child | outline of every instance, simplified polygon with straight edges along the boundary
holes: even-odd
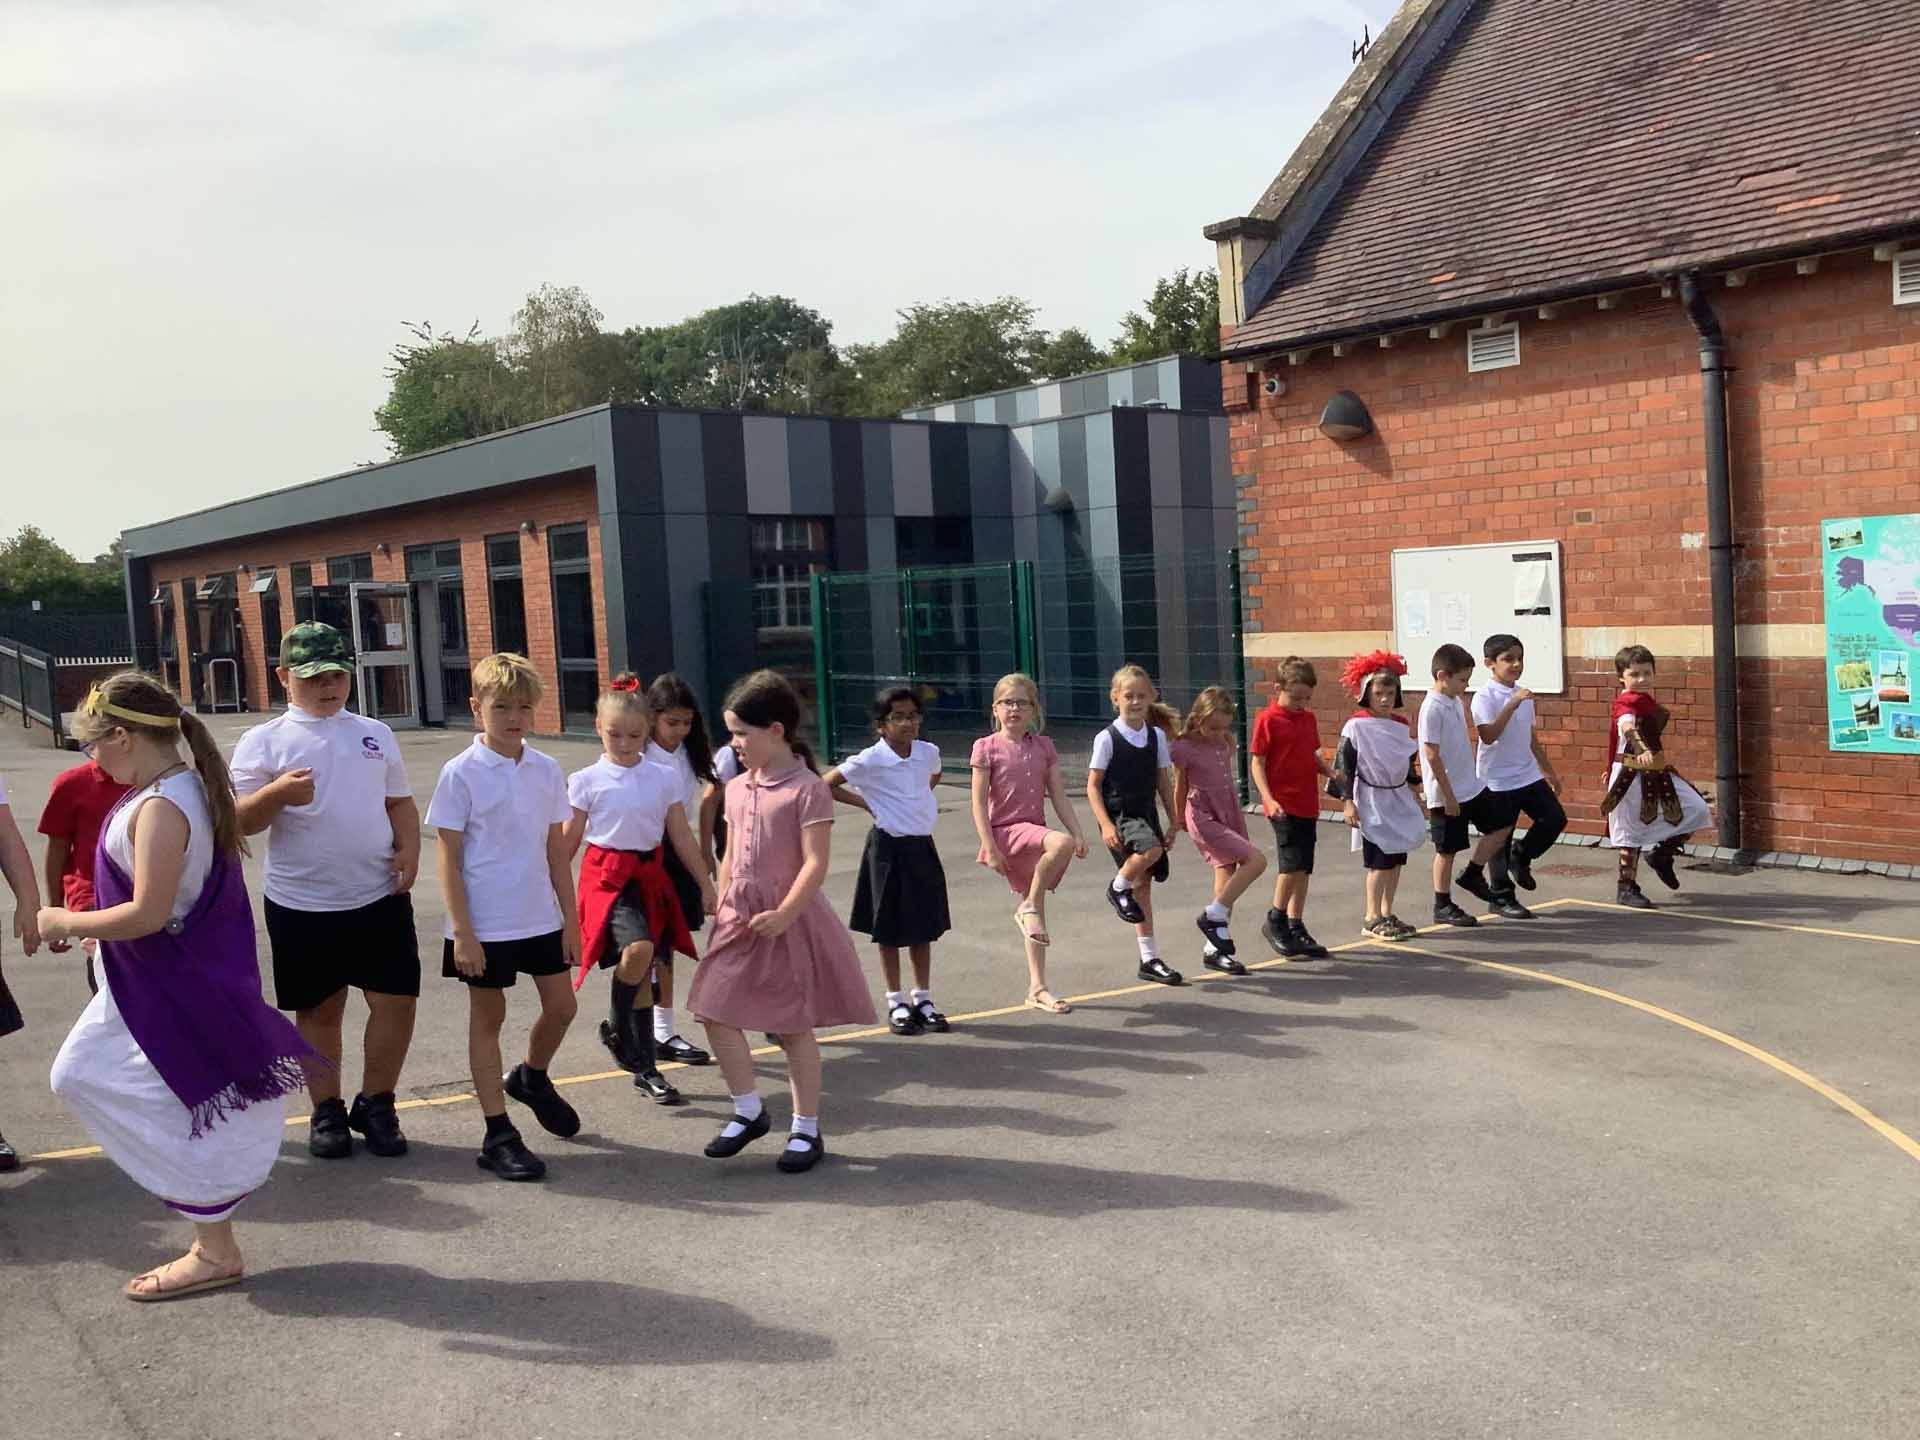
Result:
[[[410,891],[419,863],[420,818],[398,743],[386,723],[345,710],[353,677],[346,636],[332,626],[306,621],[285,633],[278,672],[289,706],[280,716],[245,732],[233,753],[233,773],[243,834],[267,833],[264,915],[271,946],[275,1001],[329,1066],[310,1080],[309,1153],[324,1160],[349,1157],[355,1130],[375,1156],[406,1154],[408,1144],[397,1119],[395,1092],[413,1032],[421,971]],[[350,988],[360,990],[367,1007],[361,1089],[349,1108],[341,1097],[342,1032]]]
[[[93,938],[100,943],[100,987],[63,1043],[50,1074],[52,1086],[107,1153],[132,1179],[195,1224],[189,1252],[130,1280],[123,1291],[133,1301],[158,1301],[237,1284],[245,1266],[230,1220],[236,1207],[265,1180],[282,1145],[285,1096],[299,1090],[320,1061],[292,1025],[261,997],[253,916],[241,867],[242,835],[228,771],[207,728],[155,679],[125,671],[95,687],[74,719],[72,732],[102,769],[133,792],[111,813],[94,869],[97,909],[85,913],[58,906],[40,912],[39,931],[49,939]],[[183,736],[194,759],[191,767],[178,756]]]
[[[1435,652],[1431,661],[1433,684],[1422,703],[1417,719],[1430,835],[1436,852],[1433,864],[1434,922],[1463,928],[1477,926],[1477,919],[1453,901],[1451,894],[1456,855],[1468,849],[1470,822],[1483,836],[1468,867],[1477,886],[1463,881],[1463,887],[1499,906],[1514,903],[1510,892],[1498,901],[1478,875],[1487,858],[1503,849],[1509,837],[1501,827],[1499,808],[1478,774],[1465,694],[1474,666],[1472,655],[1461,646],[1446,643]]]
[[[1632,644],[1617,652],[1614,664],[1623,689],[1613,702],[1609,742],[1609,784],[1600,808],[1608,819],[1610,841],[1618,850],[1617,902],[1635,908],[1655,908],[1637,886],[1637,867],[1642,849],[1651,846],[1647,864],[1669,890],[1680,888],[1674,863],[1687,837],[1712,821],[1707,801],[1671,767],[1663,751],[1663,734],[1671,716],[1650,694],[1657,664],[1650,649]]]
[[[715,784],[711,802],[715,811],[713,824],[712,853],[716,864],[724,858],[726,845],[725,794],[727,785],[744,771],[737,746],[729,736],[728,743],[720,747],[714,756]]]
[[[720,801],[706,724],[691,688],[674,672],[657,676],[644,697],[652,718],[652,734],[646,750],[646,762],[665,767],[674,777],[688,825],[698,831],[698,865],[689,865],[674,846],[662,858],[689,935],[705,925],[702,896],[712,883],[716,867],[704,858],[711,852],[714,817]],[[665,1059],[694,1067],[709,1064],[711,1055],[677,1035],[674,1025],[674,968],[670,949],[655,955],[651,1022],[657,1052]],[[691,948],[684,952],[697,959],[697,952]]]
[[[599,1035],[620,1066],[634,1074],[634,1087],[660,1105],[678,1105],[681,1095],[658,1071],[652,1009],[637,1002],[661,958],[674,952],[695,955],[693,940],[663,860],[663,838],[681,858],[684,873],[698,874],[696,896],[701,918],[713,912],[717,900],[685,810],[682,787],[670,766],[642,763],[654,721],[634,675],[616,675],[597,703],[595,723],[605,752],[598,762],[569,776],[567,792],[572,814],[567,826],[567,850],[570,858],[584,837],[588,845],[577,888],[583,943],[573,989],[577,991],[594,962],[613,969],[609,1019],[601,1023]]]
[[[1026,1006],[1052,1015],[1069,1013],[1071,1007],[1048,990],[1045,972],[1046,948],[1051,944],[1045,917],[1045,896],[1056,888],[1074,858],[1085,858],[1089,850],[1060,772],[1056,747],[1042,732],[1045,719],[1034,680],[1015,671],[997,681],[990,701],[996,731],[976,741],[970,754],[972,815],[980,843],[976,861],[1004,877],[1019,900],[1012,918],[1021,933],[1030,976]],[[1067,833],[1049,830],[1045,823],[1045,808],[1049,800]]]
[[[1342,683],[1355,693],[1360,708],[1343,726],[1336,771],[1345,789],[1344,816],[1353,833],[1353,848],[1361,851],[1366,872],[1366,913],[1362,935],[1401,943],[1419,932],[1392,913],[1401,870],[1410,852],[1426,840],[1427,819],[1418,799],[1418,780],[1412,765],[1418,748],[1404,715],[1400,678],[1407,670],[1403,657],[1382,651],[1354,657],[1343,670]]]
[[[861,863],[849,928],[872,937],[878,947],[887,991],[889,1029],[895,1034],[948,1033],[951,1024],[933,1003],[930,991],[931,945],[951,927],[944,871],[932,837],[939,813],[934,793],[942,773],[939,748],[918,738],[922,717],[918,698],[908,686],[890,686],[877,693],[871,709],[878,740],[823,776],[836,800],[869,811],[874,818]],[[900,948],[910,950],[915,982],[911,997],[901,991]]]
[[[1550,847],[1568,821],[1558,797],[1562,784],[1534,733],[1535,709],[1531,691],[1516,686],[1524,668],[1524,647],[1518,637],[1503,633],[1488,637],[1482,651],[1492,678],[1474,697],[1472,712],[1480,742],[1476,772],[1496,798],[1495,824],[1510,831],[1523,812],[1529,817],[1530,827],[1524,841],[1516,836],[1493,852],[1489,869],[1489,894],[1510,894],[1514,883],[1530,891],[1536,888],[1530,864]],[[1529,919],[1533,916],[1515,898],[1504,909],[1496,902],[1495,913],[1516,919]]]
[[[1315,858],[1321,781],[1333,774],[1321,753],[1317,722],[1308,708],[1318,677],[1310,661],[1289,655],[1277,666],[1273,702],[1258,715],[1251,743],[1252,775],[1276,841],[1276,879],[1273,902],[1260,932],[1279,956],[1322,959],[1330,953],[1304,928],[1303,915]]]
[[[59,896],[66,909],[81,911],[94,909],[93,873],[99,833],[111,809],[128,792],[90,760],[56,776],[38,823],[38,832],[48,839],[43,865],[49,903]],[[85,969],[90,993],[97,993],[93,947],[89,942]],[[48,949],[62,954],[70,947],[64,941]]]
[[[815,1030],[822,1026],[874,1023],[875,1015],[851,938],[819,891],[829,865],[833,803],[831,791],[792,748],[800,720],[800,700],[783,676],[763,669],[738,682],[726,701],[725,720],[750,769],[727,790],[731,842],[720,878],[721,901],[709,950],[689,990],[689,1007],[703,1022],[733,1098],[735,1114],[704,1151],[711,1158],[728,1158],[768,1132],[770,1123],[757,1091],[746,1029],[775,1034],[787,1058],[793,1106],[790,1138],[776,1164],[785,1173],[811,1170],[825,1152],[820,1127],[821,1061]]]
[[[29,853],[13,818],[4,783],[0,779],[0,866],[14,894],[15,904],[12,928],[26,955],[31,956],[37,951],[41,938],[39,927],[40,900]],[[0,1038],[24,1028],[24,1020],[5,982],[4,974],[0,972]],[[19,1162],[17,1152],[0,1135],[0,1174],[17,1169]]]
[[[580,958],[581,944],[566,832],[572,813],[561,768],[552,758],[524,743],[543,687],[534,666],[522,656],[499,652],[473,665],[470,707],[481,733],[441,770],[426,820],[438,833],[438,868],[446,910],[442,974],[466,984],[469,996],[469,1059],[486,1129],[476,1163],[504,1180],[533,1181],[545,1176],[546,1163],[530,1152],[506,1115],[506,1095],[529,1106],[547,1132],[567,1138],[579,1132],[579,1116],[555,1088],[546,1071],[577,1011],[568,973]],[[525,1061],[502,1079],[500,1036],[506,1013],[506,991],[522,973],[534,979],[542,1010],[529,1035]]]
[[[1207,968],[1232,975],[1246,974],[1245,966],[1237,960],[1228,927],[1233,905],[1265,870],[1265,856],[1250,843],[1232,772],[1234,701],[1226,689],[1215,686],[1200,691],[1170,751],[1175,768],[1175,813],[1182,818],[1202,858],[1213,868],[1214,899],[1195,920],[1206,941],[1202,961]]]
[[[1109,693],[1118,719],[1096,736],[1090,762],[1087,792],[1091,811],[1118,872],[1105,896],[1120,918],[1135,927],[1139,956],[1138,978],[1177,987],[1184,979],[1159,957],[1152,916],[1151,884],[1168,880],[1172,839],[1185,825],[1174,805],[1168,732],[1178,724],[1172,710],[1160,703],[1147,671],[1131,663],[1114,672]],[[1169,828],[1161,830],[1159,806],[1168,811]]]

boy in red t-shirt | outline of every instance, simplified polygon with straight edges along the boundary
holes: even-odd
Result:
[[[89,912],[95,908],[93,883],[95,852],[99,835],[109,813],[128,791],[91,760],[61,773],[54,781],[38,825],[38,832],[48,838],[43,871],[49,897],[60,896],[66,909]],[[93,969],[93,947],[87,942],[87,975],[90,991],[98,991]],[[70,946],[65,942],[48,942],[51,950],[64,953]]]
[[[1251,743],[1252,775],[1276,838],[1276,875],[1274,901],[1260,932],[1278,955],[1321,959],[1329,953],[1303,926],[1303,912],[1314,861],[1322,778],[1332,774],[1321,752],[1317,722],[1308,707],[1318,680],[1312,664],[1299,656],[1288,656],[1278,663],[1273,702],[1257,716]]]

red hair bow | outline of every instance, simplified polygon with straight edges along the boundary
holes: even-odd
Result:
[[[636,692],[640,689],[637,677],[612,680],[608,686],[609,692]]]
[[[1373,676],[1386,671],[1400,678],[1408,673],[1408,666],[1402,656],[1385,650],[1378,650],[1367,654],[1357,655],[1348,661],[1342,672],[1341,680],[1344,687],[1356,694],[1362,694],[1364,687]]]

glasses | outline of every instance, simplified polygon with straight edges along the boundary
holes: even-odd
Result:
[[[1032,708],[1033,702],[1025,699],[1003,698],[995,703],[999,706],[1016,710]]]

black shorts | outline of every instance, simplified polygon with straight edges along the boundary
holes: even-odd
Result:
[[[1278,873],[1313,874],[1319,821],[1315,818],[1293,816],[1284,812],[1270,818],[1276,844],[1276,869]]]
[[[858,875],[848,929],[870,936],[879,945],[894,949],[933,943],[950,929],[950,914],[945,873],[931,836],[894,836],[876,826],[870,829]]]
[[[1157,849],[1161,851],[1160,857],[1149,873],[1152,881],[1164,883],[1170,876],[1170,862],[1165,850],[1165,838],[1157,819],[1117,815],[1110,818],[1121,842],[1119,847],[1109,851],[1117,868],[1123,867],[1131,856],[1147,854]]]
[[[1380,871],[1394,869],[1404,866],[1408,858],[1407,852],[1385,852],[1363,836],[1362,841],[1363,867],[1370,871]]]
[[[340,990],[350,987],[373,993],[417,997],[420,993],[421,967],[410,894],[391,894],[362,907],[339,911],[310,911],[281,906],[269,897],[264,900],[265,920],[271,947],[275,1002],[279,1009],[296,1012],[315,1008]]]
[[[626,947],[636,944],[652,945],[655,941],[643,907],[643,898],[637,885],[629,883],[615,901],[609,916],[609,934],[611,943],[602,947],[599,968],[610,968],[617,964]]]
[[[1469,825],[1483,835],[1495,834],[1512,822],[1501,819],[1505,808],[1495,797],[1495,791],[1483,788],[1478,794],[1460,804],[1460,814],[1448,817],[1442,807],[1429,811],[1429,834],[1438,854],[1447,855],[1461,853],[1470,847]]]
[[[512,988],[521,974],[536,978],[566,973],[568,967],[562,942],[562,932],[557,931],[515,940],[481,941],[486,968],[481,976],[471,977],[461,974],[454,961],[454,943],[450,938],[443,941],[443,977],[457,979],[473,988],[500,989]]]

